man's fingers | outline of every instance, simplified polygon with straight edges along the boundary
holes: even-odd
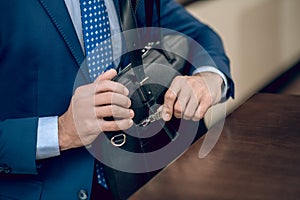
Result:
[[[129,90],[123,85],[121,83],[115,82],[108,80],[104,80],[96,83],[96,89],[95,93],[112,92],[113,92],[125,95],[126,97],[129,93]]]
[[[98,76],[98,78],[93,82],[98,82],[104,80],[110,80],[116,76],[117,75],[117,71],[115,69],[111,69]]]
[[[199,103],[198,99],[194,96],[192,96],[189,101],[184,112],[183,117],[186,120],[191,120],[194,116],[195,112],[197,109],[199,105]]]
[[[175,102],[177,98],[177,96],[173,91],[169,89],[166,93],[164,97],[164,103],[162,111],[162,117],[164,121],[169,121],[171,118],[173,114],[173,109]]]
[[[162,112],[162,117],[164,121],[169,121],[171,118],[173,114],[174,110],[174,106],[177,99],[177,97],[181,90],[182,85],[180,84],[184,84],[185,80],[185,77],[181,76],[177,76],[173,81],[170,87],[166,93],[164,97],[164,104]]]
[[[125,108],[129,108],[131,106],[131,102],[130,99],[122,94],[111,92],[106,92],[104,93],[100,93],[96,94],[95,99],[95,104],[96,106],[107,105],[116,105],[121,106]]]
[[[174,106],[174,115],[176,118],[180,118],[183,117],[184,113],[186,109],[187,105],[192,97],[193,94],[193,90],[192,92],[191,89],[189,85],[185,85],[180,87],[182,87],[182,88],[177,96],[177,100]]]
[[[133,120],[131,119],[124,119],[113,121],[106,121],[101,119],[101,123],[102,131],[116,131],[129,129],[133,124]]]
[[[126,97],[129,93],[128,89],[123,85],[119,83],[111,81],[111,79],[115,77],[117,74],[116,70],[115,69],[111,69],[100,75],[99,76],[94,82],[96,85],[96,93],[102,92],[111,91],[126,95]]]
[[[95,107],[96,115],[99,118],[111,117],[127,119],[131,119],[134,117],[134,113],[133,110],[129,109],[114,105],[109,105],[105,106]]]
[[[194,121],[198,121],[202,119],[207,111],[209,107],[209,104],[207,102],[203,102],[203,100],[198,106],[198,107],[192,119]]]

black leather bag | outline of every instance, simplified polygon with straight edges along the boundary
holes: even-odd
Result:
[[[187,38],[179,34],[174,34],[163,35],[161,29],[146,30],[150,32],[158,32],[158,41],[152,41],[141,50],[136,48],[142,45],[140,33],[134,30],[137,28],[135,16],[133,8],[137,6],[131,4],[135,1],[127,0],[119,0],[120,6],[120,15],[123,31],[131,30],[129,33],[124,35],[126,45],[131,64],[130,64],[122,70],[114,80],[123,84],[130,90],[130,97],[132,104],[132,108],[135,112],[134,123],[139,124],[150,115],[156,112],[158,105],[162,104],[164,95],[174,78],[188,70],[186,59],[188,55],[188,43]],[[146,0],[145,5],[146,25],[151,27],[154,7],[156,8],[159,26],[160,26],[160,0]]]
[[[139,124],[158,108],[163,102],[164,95],[166,91],[175,77],[189,70],[189,65],[184,58],[187,56],[187,39],[180,35],[166,35],[161,37],[159,41],[154,41],[142,49],[135,50],[128,53],[131,63],[122,70],[113,80],[124,84],[130,91],[130,98],[132,102],[132,108],[135,112],[134,123]],[[140,164],[132,157],[127,157],[125,152],[142,153],[152,152],[162,148],[169,143],[176,139],[177,130],[181,120],[173,117],[170,122],[164,123],[159,123],[163,120],[155,121],[153,126],[158,126],[161,130],[153,136],[149,137],[135,137],[124,132],[108,132],[101,134],[96,143],[100,142],[99,149],[95,151],[102,153],[109,164],[104,166],[105,173],[110,188],[116,199],[126,199],[134,192],[153,177],[159,171],[133,173],[120,170],[112,167],[121,163],[128,166],[144,165],[146,169],[150,161],[145,158]],[[134,16],[132,9],[131,0],[120,0],[120,16],[124,31],[136,28]],[[127,47],[133,44],[138,36],[134,34],[125,37]],[[153,132],[151,125],[138,130],[139,134],[146,134]],[[202,121],[198,133],[198,138],[206,132],[205,126]],[[148,10],[153,7],[153,0],[145,0]],[[113,153],[115,148],[122,149],[124,153]],[[186,127],[195,122],[187,121]],[[149,8],[149,3],[152,4]],[[128,49],[134,49],[133,47]]]
[[[186,49],[187,45],[187,39],[180,35],[166,35],[160,41],[151,43],[143,49],[143,53],[141,57],[143,65],[135,67],[143,71],[143,77],[139,79],[142,81],[139,83],[137,76],[141,76],[133,68],[132,64],[130,64],[122,70],[114,80],[123,84],[129,89],[130,93],[129,95],[132,103],[132,108],[135,112],[134,123],[139,124],[157,109],[159,105],[163,104],[164,95],[175,77],[182,74],[186,70],[188,65],[183,57],[187,55]]]

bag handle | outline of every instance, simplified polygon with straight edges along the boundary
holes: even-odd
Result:
[[[136,51],[135,49],[140,46],[140,40],[139,35],[136,29],[137,28],[137,24],[133,11],[132,3],[131,0],[119,0],[120,8],[120,18],[123,30],[124,31],[131,31],[130,34],[124,34],[124,37],[127,49],[132,50],[134,50],[128,53],[129,55],[132,66],[136,75],[137,81],[140,82],[145,78],[145,74],[144,70],[140,67],[137,66],[142,66],[143,63],[141,53],[138,49]]]
[[[155,1],[156,9],[157,12],[156,12],[158,19],[158,25],[160,28],[160,19],[161,13],[160,0],[149,0],[145,0],[145,9],[144,7],[145,11],[146,15],[145,14],[146,18],[146,26],[150,27],[151,26],[152,26],[153,15],[154,5],[154,1]]]
[[[160,0],[149,0],[145,0],[144,9],[145,9],[146,25],[147,27],[151,27],[152,25],[153,15],[154,5],[154,1],[155,1],[156,11],[157,16],[158,20],[158,27],[161,27],[161,20],[160,22],[161,14],[161,9]],[[160,29],[158,29],[159,33],[159,38],[161,42],[159,44],[158,42],[158,47],[163,55],[167,58],[168,61],[172,62],[173,58],[173,57],[168,51],[164,50],[166,48],[163,48],[164,44],[162,41],[163,39],[163,31]]]
[[[140,38],[137,29],[137,23],[134,12],[131,0],[119,0],[120,10],[120,17],[121,23],[123,27],[123,31],[129,31],[130,29],[130,34],[124,34],[124,36],[127,48],[127,49],[131,50],[128,53],[131,63],[132,68],[135,75],[136,80],[139,84],[141,86],[137,89],[141,98],[144,103],[148,105],[149,109],[151,107],[154,99],[153,94],[150,88],[151,87],[147,87],[143,86],[143,84],[148,78],[146,75],[143,67],[142,54],[139,48],[141,46],[140,43]]]

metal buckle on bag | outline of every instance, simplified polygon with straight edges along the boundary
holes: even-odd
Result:
[[[111,141],[111,144],[116,147],[120,147],[124,145],[126,142],[126,135],[124,134],[119,134],[114,136],[113,136],[110,141]]]

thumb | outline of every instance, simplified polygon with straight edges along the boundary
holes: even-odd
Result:
[[[115,69],[111,69],[98,76],[96,80],[93,82],[96,82],[104,80],[110,80],[116,76],[117,75],[117,71]]]

